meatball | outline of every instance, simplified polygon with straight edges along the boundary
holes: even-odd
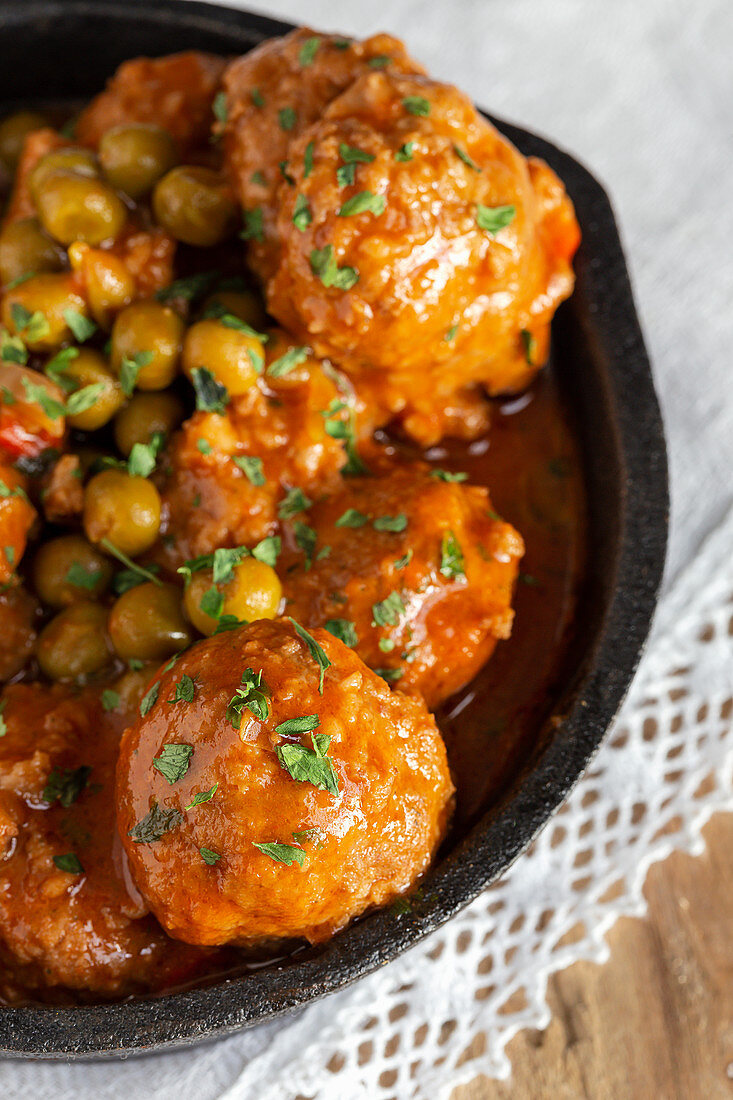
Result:
[[[109,82],[107,88],[82,111],[76,127],[76,137],[82,144],[96,147],[106,131],[116,126],[128,123],[153,123],[168,131],[176,141],[183,154],[207,145],[213,120],[212,105],[226,62],[222,59],[206,53],[190,51],[154,59],[139,58],[123,62]]]
[[[7,687],[2,695],[4,734],[0,741],[0,944],[16,983],[41,991],[61,987],[117,996],[176,982],[193,975],[206,954],[168,941],[130,881],[114,826],[113,777],[119,734],[91,691],[76,695],[64,688],[35,684],[18,684]]]
[[[282,37],[271,39],[231,63],[224,74],[223,85],[227,99],[227,121],[225,131],[225,152],[237,194],[245,209],[262,221],[262,233],[251,232],[252,263],[261,274],[268,274],[271,269],[279,186],[287,179],[290,142],[320,118],[326,106],[361,74],[386,65],[390,71],[424,73],[422,67],[410,58],[402,42],[386,34],[377,34],[361,42],[333,35],[319,34],[308,28],[299,28]]]
[[[195,644],[152,684],[142,708],[143,716],[124,734],[117,773],[118,825],[137,886],[169,934],[190,943],[251,945],[292,938],[321,942],[371,906],[384,904],[409,888],[426,869],[446,827],[453,791],[441,735],[421,701],[391,692],[350,649],[323,630],[311,635],[287,621],[261,621]]]
[[[0,593],[0,620],[2,624],[2,631],[0,635],[0,683],[9,680],[20,672],[31,656],[36,638],[36,626],[40,610],[37,601],[21,586],[12,584],[3,587]]]
[[[284,334],[272,332],[265,348],[265,369],[248,391],[231,399],[223,413],[197,411],[174,437],[161,487],[165,520],[163,539],[155,556],[172,570],[184,561],[224,546],[251,545],[277,530],[279,507],[290,490],[300,490],[308,496],[322,493],[341,481],[340,470],[356,461],[357,418],[360,437],[368,428],[368,414],[354,396],[346,380],[288,342]],[[284,373],[271,375],[272,366],[295,352],[294,365]]]
[[[380,392],[385,411],[401,421],[407,433],[423,444],[433,444],[448,429],[441,412],[461,391],[481,385],[492,394],[523,389],[547,358],[551,316],[573,288],[571,259],[580,238],[572,206],[560,182],[545,164],[529,162],[476,111],[469,99],[452,87],[418,76],[387,71],[367,71],[326,107],[321,117],[288,142],[288,179],[277,188],[274,222],[251,253],[252,263],[264,278],[268,309],[277,320],[321,357],[329,357],[361,384]]]
[[[305,515],[288,524],[280,566],[288,613],[309,627],[325,627],[349,643],[368,665],[401,690],[421,692],[431,710],[470,680],[490,657],[497,640],[509,637],[513,618],[511,599],[524,544],[518,533],[494,513],[487,489],[444,480],[445,472],[406,464],[379,478],[353,478],[341,493],[313,506]]]

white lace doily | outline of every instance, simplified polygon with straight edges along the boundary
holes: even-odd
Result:
[[[3,1085],[19,1097],[31,1083],[37,1100],[85,1095],[166,1100],[175,1095],[195,1095],[200,1100],[292,1100],[297,1094],[320,1100],[441,1100],[457,1085],[480,1073],[504,1077],[510,1069],[503,1049],[520,1028],[546,1026],[550,1019],[545,999],[547,976],[581,958],[602,962],[608,950],[603,936],[620,915],[644,912],[642,888],[648,866],[676,849],[700,851],[700,829],[714,810],[733,809],[733,723],[733,511],[660,604],[652,637],[624,708],[593,763],[559,814],[507,874],[458,916],[403,957],[352,987],[297,1014],[197,1051],[173,1053],[109,1065],[4,1065]]]

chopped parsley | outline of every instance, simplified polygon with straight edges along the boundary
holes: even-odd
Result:
[[[376,55],[369,60],[368,63],[369,67],[375,69],[382,69],[391,63],[392,59],[389,55]]]
[[[253,669],[248,668],[242,673],[241,686],[237,688],[227,707],[225,716],[235,730],[241,729],[242,711],[246,708],[260,721],[266,720],[269,716],[269,707],[268,700],[270,696],[269,690],[262,680],[262,672],[255,673]]]
[[[187,703],[193,701],[195,695],[196,683],[194,679],[188,674],[182,674],[181,679],[176,683],[173,697],[169,699],[169,703],[174,704],[179,702],[183,702]]]
[[[357,529],[363,527],[368,521],[368,516],[358,510],[353,508],[348,508],[335,522],[335,527],[344,527]]]
[[[67,400],[65,410],[67,415],[72,416],[80,414],[92,407],[105,389],[105,382],[99,382],[91,384],[80,389],[70,395]]]
[[[199,603],[199,607],[203,614],[208,616],[214,619],[218,619],[222,614],[224,602],[224,595],[215,586],[211,586],[203,595]]]
[[[68,347],[57,352],[46,364],[44,368],[44,372],[49,379],[68,392],[73,389],[75,384],[72,379],[66,377],[65,373],[72,361],[79,356],[79,349],[74,347]]]
[[[309,782],[318,789],[326,791],[335,797],[338,793],[338,780],[333,763],[327,754],[331,738],[326,735],[311,734],[312,750],[300,744],[286,744],[277,746],[276,751],[279,762],[292,778],[300,782]]]
[[[307,199],[303,194],[298,194],[296,199],[292,221],[295,226],[299,231],[304,232],[312,221],[312,213],[311,208]]]
[[[228,391],[224,385],[216,381],[212,372],[203,366],[191,370],[191,378],[196,396],[196,407],[198,411],[211,412],[223,414],[229,401]]]
[[[343,217],[352,216],[368,212],[378,216],[382,214],[385,210],[386,202],[384,195],[377,195],[367,190],[358,193],[347,200],[341,207],[338,212],[338,216]]]
[[[311,173],[313,167],[314,147],[314,142],[311,140],[307,145],[304,154],[303,179],[308,178]]]
[[[276,565],[278,556],[281,550],[282,542],[280,536],[268,536],[263,539],[252,549],[251,554],[255,559],[273,567]]]
[[[183,821],[182,814],[174,808],[162,809],[155,800],[149,811],[128,833],[135,843],[141,843],[148,844],[159,840],[168,832],[178,827]]]
[[[250,98],[254,106],[261,108],[265,106],[265,101],[263,96],[259,88],[253,88],[250,93]]]
[[[323,694],[324,675],[327,668],[331,666],[331,662],[320,645],[315,640],[310,633],[301,626],[293,619],[290,616],[289,619],[299,637],[304,641],[309,651],[311,656],[316,663],[320,671],[319,686],[319,694]]]
[[[228,106],[226,93],[223,91],[219,91],[214,98],[212,105],[213,114],[217,121],[223,125],[227,124],[228,118]]]
[[[151,687],[141,700],[139,708],[140,715],[144,717],[149,713],[157,701],[160,687],[160,681],[155,681]]]
[[[304,346],[293,347],[269,364],[266,372],[269,377],[282,377],[289,373],[308,358],[309,348]]]
[[[419,96],[408,96],[403,99],[402,103],[405,109],[411,114],[418,117],[427,117],[430,113],[430,103],[426,98]]]
[[[310,66],[313,62],[322,40],[318,35],[307,39],[302,45],[298,55],[299,64],[304,68]]]
[[[375,155],[356,147],[350,146],[343,142],[339,144],[339,155],[344,163],[370,163],[374,161]]]
[[[340,413],[347,407],[342,403],[332,403],[330,408],[322,412],[325,419],[324,427],[327,434],[333,438],[343,442],[347,460],[340,473],[345,476],[361,476],[369,473],[368,468],[359,455],[356,444],[355,417],[353,409],[349,408],[347,421],[340,417]]]
[[[73,874],[83,874],[84,870],[83,866],[78,856],[74,853],[68,853],[66,854],[53,856],[53,862],[57,868],[65,872]]]
[[[380,626],[397,625],[401,615],[405,613],[406,608],[402,599],[397,591],[392,591],[384,600],[377,602],[372,605],[373,620],[372,626]]]
[[[221,859],[221,855],[205,847],[201,847],[199,850],[202,860],[209,866],[214,866]]]
[[[164,437],[162,432],[155,432],[148,443],[135,442],[131,450],[128,461],[128,472],[131,476],[148,477],[155,468],[158,455],[164,443]]]
[[[196,794],[189,805],[184,808],[187,812],[192,809],[211,800],[214,797],[219,785],[217,781],[208,791],[198,792]]]
[[[198,450],[202,455],[206,456],[212,453],[212,449],[211,444],[207,440],[203,438],[199,438],[196,445]]]
[[[461,161],[474,171],[478,173],[482,173],[482,168],[471,158],[469,154],[456,144],[454,144],[452,148]]]
[[[278,505],[278,515],[280,519],[289,519],[311,507],[313,502],[300,488],[291,488]]]
[[[339,267],[334,254],[333,246],[329,244],[321,249],[313,249],[310,254],[310,265],[313,272],[327,288],[334,287],[341,290],[349,290],[358,282],[359,274],[355,268],[348,266]]]
[[[262,207],[258,206],[248,210],[244,210],[243,214],[245,227],[240,234],[241,239],[262,241],[264,238],[264,220]]]
[[[28,351],[22,339],[18,336],[11,336],[4,327],[0,331],[0,359],[5,362],[20,365],[26,365],[28,358]]]
[[[8,565],[12,567],[15,563],[15,548],[11,545],[6,545],[3,549],[4,555],[6,559]]]
[[[69,308],[63,311],[63,317],[76,340],[80,343],[82,343],[89,339],[97,330],[97,325],[91,320],[76,310]]]
[[[189,768],[191,757],[193,753],[193,747],[187,744],[179,743],[167,743],[163,748],[160,756],[153,759],[153,766],[166,780],[171,786],[184,777]]]
[[[525,358],[528,365],[532,366],[536,365],[536,340],[532,333],[526,329],[521,329],[521,336]]]
[[[233,458],[234,464],[243,472],[253,486],[260,487],[264,485],[266,481],[263,471],[263,464],[261,458],[252,456],[237,456]]]
[[[395,569],[400,570],[406,567],[411,561],[413,556],[413,551],[411,547],[404,556],[394,561],[394,565]]]
[[[50,333],[50,326],[46,317],[41,311],[32,312],[20,303],[15,302],[10,305],[11,320],[18,334],[23,333],[28,341],[35,341],[44,339]]]
[[[262,187],[267,187],[267,183],[263,173],[260,171],[255,171],[251,177],[251,182],[256,185]]]
[[[379,676],[390,683],[398,681],[404,674],[404,669],[398,668],[389,669],[387,668],[376,668],[372,670]]]
[[[407,162],[412,160],[415,143],[414,141],[408,141],[402,145],[398,151],[394,155],[394,157],[397,162]]]
[[[57,800],[63,808],[68,808],[76,801],[88,784],[89,777],[92,772],[92,766],[82,765],[74,769],[68,768],[62,771],[55,769],[49,773],[42,795],[43,800],[51,805]]]
[[[154,563],[148,568],[139,565],[111,543],[109,539],[103,538],[100,542],[100,546],[122,563],[128,571],[158,586],[162,583],[156,576],[153,570],[157,571],[159,567]],[[120,590],[117,586],[118,579],[123,575],[121,573],[116,576],[114,586],[117,594],[121,594]],[[128,588],[134,587],[134,584],[127,584]]]
[[[304,553],[306,559],[305,568],[307,572],[311,567],[317,544],[317,532],[309,525],[301,521],[297,521],[294,525],[294,529],[295,541],[300,550]]]
[[[293,107],[288,106],[278,110],[278,119],[280,127],[283,131],[288,132],[294,128],[297,122],[297,113]]]
[[[295,179],[288,170],[288,160],[279,161],[279,169],[282,177],[291,187],[295,187],[296,183]]]
[[[0,737],[6,736],[7,732],[7,723],[3,715],[7,703],[7,699],[3,699],[0,703]]]
[[[515,217],[516,209],[514,205],[505,205],[489,207],[477,202],[476,213],[476,221],[478,226],[492,235],[496,234],[503,228],[509,225]]]
[[[468,474],[464,472],[454,472],[439,468],[435,468],[430,471],[430,477],[439,480],[450,483],[456,483],[465,482],[468,478]]]
[[[182,299],[189,302],[203,296],[218,279],[220,275],[220,271],[214,270],[213,271],[201,272],[175,280],[169,285],[158,290],[155,294],[156,299],[163,302],[175,299]]]
[[[465,576],[464,555],[461,547],[452,531],[448,531],[443,533],[441,544],[441,554],[440,573],[450,579],[454,579]]]
[[[378,646],[381,652],[385,653],[390,652],[395,648],[395,643],[393,639],[389,638],[380,638],[378,642]]]
[[[284,736],[295,736],[301,733],[313,731],[319,726],[320,722],[318,715],[313,714],[298,717],[286,720],[276,726],[274,731]]]
[[[403,512],[395,516],[389,516],[387,515],[376,518],[373,522],[373,526],[376,531],[381,531],[398,533],[404,531],[408,524],[407,516]]]
[[[355,625],[353,621],[342,618],[328,619],[324,625],[326,630],[349,647],[355,647],[358,643],[358,637]]]
[[[453,324],[446,332],[444,338],[445,342],[452,342],[455,338],[459,327],[458,324]]]
[[[305,852],[300,848],[295,847],[291,845],[272,842],[262,844],[253,842],[253,846],[276,862],[282,863],[290,866],[296,861],[301,868],[305,859]]]
[[[121,387],[124,393],[127,397],[131,397],[135,387],[138,375],[142,369],[152,363],[154,357],[153,352],[148,350],[135,353],[132,357],[123,357],[120,368],[119,378]]]
[[[65,405],[53,398],[44,384],[33,383],[28,377],[24,376],[22,382],[26,395],[28,401],[39,405],[43,411],[50,419],[55,420],[65,415],[66,411]]]
[[[100,569],[87,569],[78,561],[74,561],[70,565],[64,578],[65,583],[69,584],[75,587],[90,591],[94,590],[100,578]]]
[[[111,689],[104,689],[101,696],[101,700],[103,708],[106,712],[116,710],[120,703],[120,694]]]

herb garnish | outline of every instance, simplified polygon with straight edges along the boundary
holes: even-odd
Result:
[[[292,221],[296,228],[301,232],[305,231],[312,221],[312,213],[310,205],[306,197],[302,194],[298,194],[295,204]]]
[[[492,207],[485,206],[477,202],[476,213],[476,221],[478,226],[492,235],[496,234],[503,228],[509,225],[515,217],[516,209],[514,205],[507,205]]]
[[[439,468],[435,468],[430,471],[430,477],[439,480],[450,483],[459,483],[468,480],[468,474],[464,472],[454,472]]]
[[[157,701],[160,687],[160,681],[156,681],[142,698],[139,708],[140,715],[144,717],[149,713]]]
[[[114,545],[110,540],[105,537],[100,542],[100,546],[122,563],[131,572],[160,587],[162,583],[155,575],[155,571],[160,567],[152,563],[150,568],[142,567],[136,563]],[[117,581],[124,575],[120,573],[115,579],[115,590],[117,594],[121,594],[121,590],[117,589]],[[121,589],[124,591],[136,585],[127,583],[127,588]]]
[[[453,324],[446,332],[444,338],[445,342],[451,342],[454,340],[458,330],[458,324]]]
[[[405,613],[406,609],[403,601],[398,592],[394,591],[381,601],[377,602],[372,605],[373,620],[372,625],[377,626],[397,625],[399,621],[400,615]]]
[[[265,103],[264,97],[258,88],[254,88],[250,93],[250,97],[252,102],[254,106],[260,108],[264,107]]]
[[[526,329],[522,329],[520,334],[522,339],[523,347],[526,361],[528,365],[532,366],[536,365],[535,361],[536,351],[536,340],[532,333]]]
[[[278,506],[278,515],[280,519],[289,519],[311,507],[313,502],[300,488],[291,488],[280,502]]]
[[[311,140],[307,145],[304,154],[303,178],[305,179],[309,177],[313,167],[314,147],[314,141]]]
[[[27,340],[32,341],[41,340],[49,334],[50,328],[47,318],[41,311],[32,312],[20,303],[14,301],[10,308],[11,319],[18,334],[24,333]]]
[[[55,769],[49,773],[42,795],[43,800],[50,804],[58,801],[62,807],[68,808],[75,802],[87,785],[89,777],[92,772],[92,766],[82,765],[73,769],[67,768],[62,771]]]
[[[91,320],[76,310],[69,308],[63,311],[63,317],[76,340],[80,343],[82,343],[89,339],[97,330],[97,325]]]
[[[355,625],[353,621],[342,618],[328,619],[324,625],[325,629],[335,637],[348,646],[354,648],[358,643],[358,637]]]
[[[482,173],[482,168],[471,158],[469,154],[457,145],[453,144],[453,149],[456,154],[463,163],[473,170],[478,173]]]
[[[212,105],[213,114],[217,121],[223,125],[227,124],[228,118],[228,106],[226,93],[223,90],[218,92],[214,98]]]
[[[221,859],[221,855],[205,847],[201,847],[199,851],[203,861],[209,866],[213,866]]]
[[[149,365],[153,360],[154,356],[152,351],[142,351],[136,353],[131,357],[124,357],[121,362],[119,378],[121,387],[125,395],[131,397],[139,374],[141,370]]]
[[[286,106],[278,111],[278,119],[280,127],[283,131],[288,132],[292,130],[295,126],[297,121],[297,114],[294,108],[290,106]]]
[[[297,521],[294,525],[294,529],[295,541],[300,550],[304,553],[306,559],[305,570],[308,571],[311,567],[317,543],[317,533],[314,528],[301,521]]]
[[[242,712],[244,708],[248,709],[258,720],[263,721],[269,717],[269,708],[268,701],[270,694],[266,684],[262,681],[262,671],[255,673],[253,669],[247,667],[242,675],[241,682],[242,686],[237,688],[227,707],[225,716],[235,730],[241,730]]]
[[[204,367],[198,367],[191,370],[191,378],[196,395],[196,407],[198,411],[213,412],[223,414],[229,401],[228,392],[225,386],[217,381],[211,371]]]
[[[353,508],[348,508],[335,522],[335,527],[344,527],[357,529],[363,527],[368,521],[368,516],[358,510]]]
[[[420,117],[427,117],[430,113],[431,106],[429,101],[425,98],[420,96],[408,96],[403,99],[402,103],[405,109],[412,115]]]
[[[325,671],[331,664],[331,662],[320,645],[315,640],[310,633],[301,626],[290,616],[289,619],[299,637],[304,641],[308,648],[311,656],[318,666],[320,671],[319,686],[319,693],[323,695],[323,687]]]
[[[159,840],[168,832],[179,826],[183,820],[182,814],[174,808],[162,809],[155,800],[149,811],[128,833],[135,843],[151,843]]]
[[[262,207],[258,206],[250,210],[244,210],[243,213],[245,227],[240,234],[241,239],[262,241],[264,238],[264,220]]]
[[[392,62],[392,58],[388,55],[377,55],[368,60],[368,67],[375,69],[382,69]]]
[[[169,285],[158,290],[155,294],[155,298],[159,301],[166,301],[179,298],[190,302],[204,295],[221,274],[218,270],[200,272],[193,275],[175,280]]]
[[[102,707],[107,712],[117,709],[121,701],[119,693],[111,689],[104,689],[101,696]]]
[[[450,579],[454,579],[465,575],[463,551],[453,532],[448,531],[443,533],[441,544],[441,556],[440,573]]]
[[[75,384],[73,380],[67,377],[65,373],[72,361],[79,357],[79,349],[74,347],[68,347],[56,353],[44,366],[44,372],[48,378],[68,392],[74,389]]]
[[[93,591],[97,584],[100,576],[100,569],[87,569],[79,561],[73,561],[70,566],[64,578],[65,583],[71,584],[72,586],[84,589],[88,591]]]
[[[51,396],[46,386],[32,382],[28,377],[24,376],[22,382],[28,401],[39,405],[43,411],[50,419],[55,420],[66,415],[66,406]]]
[[[261,458],[252,456],[235,456],[233,459],[234,464],[243,472],[253,486],[260,487],[264,485],[266,481],[263,471],[263,464]]]
[[[11,336],[4,327],[0,331],[0,359],[5,362],[20,365],[26,365],[28,358],[28,351],[22,339],[18,336]]]
[[[255,842],[253,846],[276,862],[282,863],[290,866],[296,861],[301,868],[304,862],[306,853],[300,848],[295,847],[291,845],[272,842],[261,844]]]
[[[407,162],[413,160],[413,150],[415,145],[415,141],[408,141],[402,145],[398,151],[394,155],[395,160],[398,162]]]
[[[318,35],[307,39],[301,47],[298,56],[299,64],[304,68],[310,66],[313,62],[321,42],[321,39]]]
[[[168,700],[171,705],[180,702],[190,703],[195,697],[196,682],[189,674],[182,674],[181,679],[176,683],[173,697]]]
[[[327,753],[331,738],[326,735],[311,734],[313,749],[297,744],[286,744],[277,746],[276,753],[281,766],[296,780],[302,782],[309,782],[318,789],[324,790],[334,796],[338,794],[338,781],[333,762],[328,758]]]
[[[289,373],[308,358],[310,348],[303,346],[289,348],[289,350],[269,364],[266,372],[269,377],[283,377]]]
[[[133,444],[128,460],[128,472],[131,476],[148,477],[155,468],[158,455],[164,444],[164,436],[162,432],[154,432],[148,443],[137,442]]]
[[[395,569],[399,570],[406,567],[412,559],[413,555],[413,551],[411,547],[404,556],[394,561]]]
[[[53,861],[56,867],[61,870],[73,874],[84,874],[84,869],[78,857],[75,853],[68,853],[66,854],[53,856]]]
[[[338,212],[338,216],[343,217],[352,216],[367,212],[379,216],[385,211],[386,201],[384,195],[379,195],[366,190],[356,194],[343,203]]]
[[[208,791],[198,792],[194,797],[191,803],[184,808],[187,812],[192,809],[211,800],[214,797],[219,785],[217,781]]]
[[[333,245],[329,244],[321,249],[313,249],[310,254],[310,265],[313,272],[320,280],[325,287],[334,287],[341,290],[349,290],[358,282],[359,274],[357,270],[350,266],[339,267],[334,254]]]
[[[193,749],[191,745],[180,743],[169,743],[164,745],[160,756],[153,759],[153,766],[166,780],[171,786],[184,777],[189,768]]]
[[[404,531],[409,523],[405,513],[400,513],[394,517],[386,515],[376,518],[373,522],[373,526],[376,531],[382,531],[398,533]]]
[[[320,720],[318,715],[312,714],[286,720],[274,727],[276,732],[284,736],[294,736],[304,732],[309,732],[316,729],[320,724]]]

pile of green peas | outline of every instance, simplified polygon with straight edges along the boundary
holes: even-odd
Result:
[[[8,225],[0,234],[0,278],[5,286],[1,321],[10,334],[22,338],[30,353],[48,357],[73,341],[67,316],[69,310],[88,318],[91,304],[79,294],[68,266],[80,245],[93,248],[116,240],[138,202],[148,201],[155,221],[177,240],[204,249],[223,242],[236,230],[237,210],[221,177],[209,168],[179,164],[175,146],[168,132],[149,124],[116,126],[103,136],[97,155],[85,148],[69,147],[53,151],[39,161],[28,180],[37,215]],[[131,472],[120,458],[89,476],[83,488],[82,530],[50,537],[35,553],[28,575],[41,601],[54,614],[39,633],[35,653],[41,671],[52,680],[81,682],[100,678],[123,662],[159,662],[188,646],[197,633],[212,634],[218,621],[202,610],[199,602],[213,582],[209,570],[196,574],[184,590],[141,569],[131,586],[110,599],[119,565],[113,559],[131,561],[151,550],[160,535],[163,509],[159,491],[151,479]],[[260,299],[250,291],[215,292],[203,304],[201,317],[189,325],[173,307],[156,299],[135,300],[115,310],[106,348],[78,346],[62,368],[70,389],[98,386],[94,403],[66,417],[67,426],[80,433],[103,431],[126,460],[137,445],[168,438],[185,416],[185,405],[172,385],[204,364],[232,396],[246,392],[256,381],[255,363],[264,359],[263,343],[250,331],[261,329],[266,319]],[[283,592],[276,572],[263,562],[245,557],[224,587],[222,613],[243,621],[277,615]],[[11,172],[16,167],[25,135],[47,123],[33,112],[21,112],[0,123],[0,159]],[[103,328],[118,289],[93,304],[92,316]],[[18,304],[26,316],[40,314],[45,322],[35,334],[18,325]],[[92,437],[78,448],[83,468],[101,457]],[[217,313],[240,319],[249,329],[224,325]]]

